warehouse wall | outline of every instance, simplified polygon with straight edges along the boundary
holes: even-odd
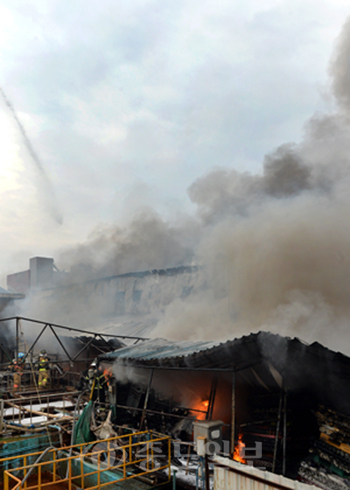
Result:
[[[206,279],[202,270],[196,267],[178,267],[178,268],[132,273],[89,281],[81,283],[34,291],[30,294],[22,305],[23,313],[34,318],[44,319],[48,318],[54,323],[63,323],[78,326],[109,319],[133,316],[151,316],[156,317],[173,301],[178,298],[187,298],[206,287]]]
[[[317,486],[309,485],[274,474],[270,472],[262,471],[247,465],[236,462],[227,458],[216,456],[214,468],[214,490],[234,490],[238,489],[243,490],[274,490],[278,489],[283,490],[318,490]]]

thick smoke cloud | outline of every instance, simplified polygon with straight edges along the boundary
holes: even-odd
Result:
[[[227,297],[223,300],[213,294],[212,299],[199,297],[184,308],[179,304],[171,306],[157,332],[179,338],[184,336],[228,338],[262,329],[292,336],[296,335],[308,341],[318,340],[337,349],[350,349],[343,342],[350,317],[349,299],[350,283],[350,231],[347,223],[350,210],[350,176],[349,147],[350,127],[342,115],[315,116],[307,123],[304,140],[298,145],[283,145],[265,158],[263,175],[240,174],[234,170],[221,169],[196,181],[190,189],[190,195],[199,208],[199,214],[204,223],[203,238],[197,251],[200,262],[212,265],[209,270],[212,285],[220,279],[227,282]],[[215,306],[210,315],[210,304]]]
[[[348,117],[350,102],[349,56],[350,52],[350,21],[345,26],[331,64],[333,94],[338,106],[338,111],[330,114],[316,114],[306,123],[303,141],[298,144],[283,144],[265,157],[262,175],[253,175],[219,167],[209,174],[196,180],[189,189],[189,196],[198,209],[197,220],[188,218],[176,223],[166,222],[153,213],[145,213],[134,220],[128,229],[110,228],[96,232],[89,242],[65,253],[60,259],[66,266],[75,267],[75,278],[82,272],[82,278],[107,276],[133,271],[169,267],[196,262],[204,266],[208,288],[196,292],[187,298],[176,298],[159,315],[159,323],[152,335],[180,339],[198,338],[209,339],[225,339],[260,330],[267,330],[285,335],[298,336],[308,341],[318,340],[332,348],[350,352],[350,346],[343,342],[350,319],[350,229],[348,225],[350,210],[350,123]]]
[[[350,48],[350,23],[346,22],[331,67],[333,93],[340,110],[332,114],[316,115],[307,122],[303,141],[299,144],[284,144],[265,157],[262,175],[241,174],[235,170],[219,169],[195,182],[189,189],[190,198],[197,204],[199,216],[205,225],[197,255],[202,263],[214,265],[210,268],[212,282],[226,270],[227,294],[226,300],[215,298],[199,298],[184,307],[171,305],[156,333],[181,338],[185,336],[226,338],[259,330],[268,330],[286,335],[296,335],[308,341],[318,340],[335,349],[350,350],[344,341],[350,318],[349,296],[350,288],[350,231],[347,225],[350,208],[350,125],[347,117],[350,98],[349,58]],[[210,305],[216,305],[211,312]]]
[[[311,186],[310,178],[311,170],[308,165],[304,162],[297,146],[292,144],[285,144],[278,148],[271,154],[265,157],[264,166],[264,172],[262,176],[255,176],[248,173],[241,174],[235,170],[219,169],[203,178],[198,179],[189,189],[189,194],[193,202],[197,204],[201,218],[207,223],[221,222],[224,216],[245,216],[252,205],[260,203],[268,198],[284,198],[297,195]]]
[[[83,243],[79,247],[65,251],[58,260],[66,268],[73,269],[75,281],[109,276],[152,269],[158,269],[177,266],[190,263],[194,257],[194,246],[200,232],[198,225],[189,219],[180,223],[168,223],[151,210],[143,212],[132,220],[128,227],[107,226],[103,229],[96,229],[87,243]]]

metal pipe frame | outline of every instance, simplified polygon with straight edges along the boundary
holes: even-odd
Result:
[[[62,364],[72,362],[67,358],[64,359],[54,360],[54,364]],[[82,362],[92,362],[90,361],[94,358],[89,357],[91,358],[88,358],[76,359],[77,361]],[[9,363],[8,362],[0,364],[0,368],[3,367],[7,367]],[[9,358],[10,361],[13,361],[11,360],[13,359]],[[1,372],[1,368],[0,370]],[[79,374],[78,372],[77,374]]]
[[[19,318],[16,318],[16,343],[15,358],[18,359],[19,347]]]
[[[99,335],[105,337],[125,339],[134,340],[149,340],[149,338],[134,336],[119,335],[103,333],[95,333],[91,331],[79,329],[74,327],[70,327],[63,325],[51,323],[24,317],[14,316],[16,317],[9,317],[0,319],[0,322],[8,321],[13,320],[22,320],[38,324],[47,325],[58,328],[70,331],[77,332],[90,335]]]
[[[287,395],[288,394],[284,393],[284,398],[283,419],[283,456],[282,475],[284,476],[286,472],[286,452],[287,432]]]
[[[145,419],[147,406],[151,387],[153,378],[154,370],[151,370],[151,371],[147,388],[145,396],[144,404],[142,414],[140,423],[139,428],[140,432],[142,429],[142,427]]]
[[[96,338],[96,335],[94,335],[89,341],[87,344],[82,347],[82,348],[72,359],[73,363],[85,350],[89,349],[88,348],[91,344]]]
[[[25,317],[13,317],[1,318],[0,322],[8,322],[15,319],[15,358],[18,358],[19,346],[19,340],[21,320],[40,325],[43,325],[43,327],[33,342],[25,355],[24,360],[28,357],[48,327],[60,345],[68,359],[68,361],[60,361],[63,362],[75,362],[81,354],[86,351],[96,338],[100,338],[109,349],[113,348],[105,338],[112,339],[134,340],[139,341],[148,340],[147,338],[99,333],[100,332],[93,332],[63,325],[45,322]],[[91,339],[81,348],[77,354],[72,357],[67,350],[59,336],[56,329],[75,332],[83,335],[91,336]],[[3,345],[0,342],[0,347],[10,362],[13,360],[7,352]],[[106,352],[102,350],[97,348],[102,353]],[[85,360],[90,362],[91,358]],[[4,363],[4,365],[8,365],[8,363]]]
[[[151,431],[147,432],[133,434],[133,438],[145,434],[146,440],[134,442],[130,435],[123,436],[119,436],[101,441],[95,441],[92,446],[90,442],[72,446],[76,451],[74,455],[60,457],[59,452],[63,448],[50,447],[44,453],[40,453],[39,459],[46,453],[52,457],[47,461],[39,461],[31,465],[27,465],[27,458],[33,456],[38,453],[33,453],[22,456],[23,461],[22,466],[4,470],[4,488],[7,490],[15,485],[9,485],[12,478],[18,483],[14,487],[20,489],[25,482],[26,476],[35,467],[38,472],[38,480],[35,485],[24,487],[30,489],[41,488],[41,479],[44,469],[48,466],[54,468],[52,475],[53,480],[45,485],[66,483],[71,490],[75,477],[72,473],[72,462],[75,461],[79,463],[86,457],[97,461],[97,469],[93,468],[92,471],[85,471],[80,464],[82,470],[81,474],[75,476],[84,484],[84,478],[88,476],[97,475],[97,485],[82,485],[82,487],[90,490],[97,489],[134,478],[151,474],[163,470],[168,470],[168,481],[170,481],[171,475],[170,471],[171,467],[171,440],[169,436],[154,437]],[[107,460],[109,460],[110,452],[114,452],[116,448],[124,452],[123,454],[135,455],[135,459],[130,458],[130,461],[124,457],[115,464],[101,467],[101,455],[107,453]],[[159,468],[154,463],[155,456],[152,448],[155,443],[162,443],[167,445],[167,451],[160,456],[167,459]],[[116,474],[116,480],[101,482],[101,474],[109,470],[119,470],[123,472],[123,478]],[[57,479],[56,475],[56,465],[62,462],[66,462],[68,470],[68,476]],[[97,442],[107,442],[107,448],[98,449]],[[127,467],[138,468],[141,472],[133,471],[127,472]],[[123,437],[127,438],[124,444],[120,445],[119,444]],[[15,472],[23,475],[21,479],[14,475]],[[90,447],[87,451],[83,451],[83,447]],[[146,455],[142,454],[146,447]],[[152,458],[150,465],[149,458]],[[111,448],[111,442],[114,442]],[[67,450],[68,446],[63,449]],[[10,457],[7,461],[11,461]]]
[[[154,369],[174,371],[186,371],[200,372],[227,373],[232,374],[233,372],[238,373],[245,370],[255,366],[263,361],[263,359],[259,359],[259,360],[253,363],[239,367],[235,365],[230,368],[211,368],[199,367],[199,368],[188,366],[171,366],[153,365],[149,365],[120,363],[117,365],[127,367],[131,367],[135,369]],[[110,361],[115,360],[118,358],[113,359],[111,356]],[[107,362],[104,358],[101,362]]]
[[[273,462],[272,471],[274,474],[276,470],[277,456],[278,446],[280,429],[280,425],[282,412],[283,396],[283,391],[281,391],[280,396],[278,412],[277,425],[276,424],[275,442],[274,449]]]
[[[235,427],[236,405],[236,374],[234,371],[232,374],[232,382],[231,403],[231,442],[230,447],[232,458],[234,453],[235,447]]]
[[[38,341],[42,335],[45,331],[48,326],[48,324],[45,324],[45,325],[33,343],[29,349],[26,355],[25,356],[25,360],[30,353],[31,353],[35,346]]]
[[[195,419],[191,416],[182,416],[168,413],[154,410],[145,408],[145,412],[147,413],[164,416],[165,417],[175,418],[178,419],[195,421]],[[144,408],[137,408],[123,405],[115,404],[116,408],[121,408],[127,410],[143,412]],[[184,410],[192,411],[196,411],[204,413],[207,413],[199,410],[184,408]],[[226,427],[230,427],[230,425],[228,424],[221,424]]]
[[[53,325],[49,325],[50,328],[52,332],[61,346],[68,358],[71,363],[73,362],[71,357],[56,332],[52,326]]]
[[[217,375],[214,375],[212,381],[211,389],[209,398],[208,409],[206,415],[206,420],[211,420],[212,418],[213,411],[215,400],[217,385],[218,379]]]

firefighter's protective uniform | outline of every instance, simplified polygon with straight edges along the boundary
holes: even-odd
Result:
[[[14,372],[13,377],[13,383],[12,388],[13,392],[15,392],[20,391],[21,387],[21,377],[22,379],[24,365],[22,360],[19,358],[13,360],[9,367],[10,371]]]
[[[91,387],[92,391],[91,394],[91,398],[93,401],[97,401],[101,403],[105,403],[106,395],[105,391],[106,387],[106,379],[103,372],[100,367],[93,370],[93,378],[91,378],[92,373],[89,368],[88,375],[92,381]]]
[[[39,370],[38,383],[39,389],[43,389],[47,387],[49,385],[50,379],[49,367],[50,361],[46,353],[43,349],[40,353],[40,354],[38,362],[38,372]]]

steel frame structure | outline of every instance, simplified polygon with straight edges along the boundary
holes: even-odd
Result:
[[[131,433],[106,439],[72,445],[59,448],[48,447],[46,453],[34,452],[29,454],[13,456],[0,459],[1,464],[7,463],[7,468],[4,472],[4,490],[24,488],[30,490],[48,488],[53,484],[66,484],[70,490],[79,483],[81,488],[88,490],[98,489],[116,483],[120,483],[135,478],[149,476],[163,470],[167,472],[167,482],[171,481],[171,437],[164,435],[159,435],[151,431],[140,431],[135,433]],[[120,471],[119,475],[115,474],[114,480],[103,482],[101,476],[108,471]],[[69,467],[66,476],[62,477],[57,470],[60,462]],[[84,468],[84,459],[91,461],[92,457],[95,461],[94,468],[90,471]],[[42,475],[45,471],[46,466],[50,472],[51,480],[47,482],[42,481]],[[32,471],[36,470],[36,481],[34,485],[27,481]],[[85,482],[86,477],[96,476],[97,485]],[[157,445],[164,443],[165,449],[164,453],[160,454]],[[37,460],[34,464],[28,465],[28,459],[33,459],[33,456],[37,456]],[[115,461],[116,450],[122,453],[121,459]],[[42,454],[48,455],[48,460],[41,462]],[[157,458],[165,459],[161,463],[157,462]],[[15,463],[23,461],[12,466],[8,463]],[[72,454],[67,451],[73,449]],[[21,477],[17,477],[19,472]]]
[[[15,358],[18,359],[19,347],[19,342],[21,321],[42,325],[42,329],[30,346],[24,357],[26,358],[30,355],[43,334],[47,330],[51,331],[53,336],[59,344],[67,357],[66,361],[68,361],[72,364],[76,361],[83,352],[87,350],[94,340],[99,339],[111,348],[111,347],[107,340],[112,339],[129,340],[134,341],[135,345],[138,341],[148,340],[148,338],[134,336],[118,335],[100,332],[94,332],[87,330],[79,329],[74,327],[47,322],[25,317],[15,316],[16,317],[1,318],[0,322],[15,322]],[[80,349],[78,353],[73,356],[70,355],[63,343],[57,331],[64,331],[75,332],[80,335],[91,336],[90,340]],[[4,353],[8,360],[12,361],[10,354],[5,346],[0,341],[0,348]],[[78,334],[75,338],[79,338]]]

